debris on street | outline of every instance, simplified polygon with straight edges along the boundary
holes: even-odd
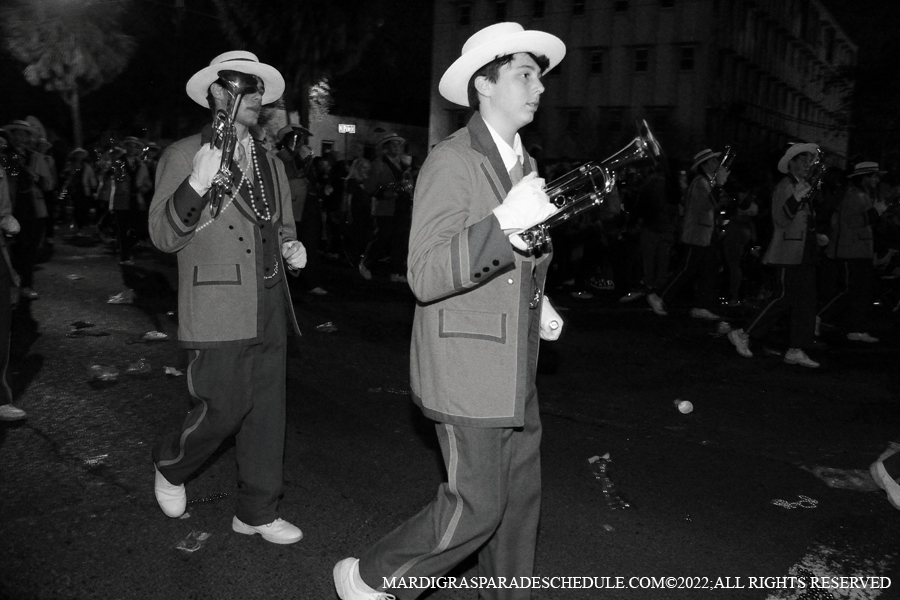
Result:
[[[211,494],[202,498],[196,499],[191,500],[187,502],[187,506],[195,505],[195,504],[211,502],[225,498],[229,495],[223,492]]]
[[[83,276],[75,274],[71,274],[67,276],[67,279],[74,281],[78,280],[83,279]]]
[[[176,376],[182,376],[183,372],[173,367],[167,366],[163,369],[165,369],[165,374],[178,377]]]
[[[92,468],[100,466],[106,463],[104,461],[109,457],[108,453],[85,458],[83,462],[86,467]]]
[[[114,366],[92,365],[90,368],[91,379],[92,381],[109,383],[118,381],[119,372]]]
[[[672,402],[678,410],[683,414],[687,414],[693,411],[693,406],[691,402],[685,400],[677,399]]]
[[[130,364],[126,367],[125,373],[133,375],[151,373],[151,365],[146,359],[142,358]]]
[[[195,552],[201,548],[212,534],[204,532],[192,531],[189,535],[178,543],[176,549],[191,553]]]
[[[337,329],[331,321],[329,321],[316,326],[316,330],[325,333],[329,333],[337,331]]]
[[[168,335],[162,332],[158,331],[149,331],[141,338],[146,341],[156,341],[168,339]]]
[[[133,304],[134,298],[134,294],[133,290],[129,289],[120,293],[116,295],[110,296],[107,303],[112,304]]]
[[[790,502],[780,499],[773,499],[770,503],[774,505],[788,509],[801,508],[811,509],[817,507],[818,501],[807,496],[803,495],[799,495],[799,500],[794,502]]]
[[[609,453],[607,453],[602,456],[594,456],[588,459],[592,474],[601,486],[603,494],[606,500],[608,507],[613,510],[631,508],[631,505],[622,498],[615,483],[610,480],[608,473],[608,466],[611,461]]]

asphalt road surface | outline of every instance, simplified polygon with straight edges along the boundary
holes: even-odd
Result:
[[[389,283],[383,271],[367,283],[344,261],[326,263],[325,297],[295,293],[294,304],[304,334],[290,343],[288,373],[288,419],[282,516],[301,527],[306,537],[293,546],[278,546],[230,531],[236,488],[233,444],[228,441],[187,486],[190,518],[168,519],[155,504],[150,447],[160,434],[181,422],[188,400],[185,378],[165,369],[185,370],[188,355],[176,346],[175,260],[144,248],[134,266],[121,267],[106,247],[77,238],[61,240],[35,277],[41,299],[20,305],[15,314],[10,380],[28,420],[0,425],[0,599],[332,599],[331,568],[342,557],[355,555],[429,502],[443,476],[434,429],[410,403],[407,352],[414,301],[405,285]],[[878,345],[852,345],[830,330],[811,354],[823,364],[817,371],[783,364],[774,353],[741,359],[713,324],[690,319],[682,310],[660,319],[641,301],[622,306],[615,291],[599,292],[590,300],[575,300],[563,289],[550,292],[567,324],[561,340],[543,347],[538,381],[543,417],[543,504],[534,599],[724,598],[729,599],[900,598],[900,516],[866,475],[869,464],[900,436],[898,385],[898,315],[883,307],[876,310]],[[444,588],[426,596],[437,600],[478,597],[476,590]],[[478,574],[473,563],[452,572],[459,584]],[[196,551],[177,550],[179,542],[208,533]],[[592,457],[608,454],[606,489]],[[683,415],[673,404],[678,399],[691,401],[694,411]],[[146,341],[146,333],[166,333],[167,339]],[[119,294],[133,303],[111,304],[109,298]],[[96,379],[104,370],[113,380]]]

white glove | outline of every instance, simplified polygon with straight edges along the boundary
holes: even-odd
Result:
[[[18,220],[12,215],[7,215],[0,219],[0,230],[6,235],[11,236],[19,233],[21,229]]]
[[[721,168],[717,170],[716,177],[716,183],[718,187],[724,186],[728,179],[731,172],[726,168],[725,170]]]
[[[545,296],[541,304],[540,333],[540,338],[547,341],[554,341],[558,339],[562,331],[563,325],[563,320]]]
[[[887,209],[887,206],[885,201],[881,199],[877,200],[879,201],[874,202],[873,206],[880,217]]]
[[[820,234],[816,234],[817,242],[820,247],[823,247],[828,245],[829,241],[829,239],[827,235],[819,233]]]
[[[542,221],[558,209],[551,203],[548,196],[543,190],[544,180],[532,172],[524,178],[512,188],[500,206],[492,210],[503,230],[520,231]]]
[[[221,162],[222,153],[220,149],[212,148],[207,144],[203,144],[200,149],[193,158],[193,169],[189,178],[189,182],[192,188],[201,196],[205,195],[212,185],[213,179],[218,172]]]
[[[794,185],[793,195],[795,199],[802,202],[805,195],[811,189],[811,185],[804,181],[802,181]]]
[[[296,270],[304,268],[307,263],[307,253],[305,248],[299,241],[294,240],[284,242],[282,246],[282,255],[289,269]]]

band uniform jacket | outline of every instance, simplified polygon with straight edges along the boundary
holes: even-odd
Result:
[[[542,307],[528,308],[535,292],[542,294],[550,253],[535,257],[515,252],[491,211],[503,201],[512,185],[498,150],[480,114],[476,113],[466,126],[436,146],[423,165],[416,187],[409,248],[408,279],[417,299],[411,343],[411,384],[413,399],[427,417],[439,422],[478,427],[512,427],[524,424],[524,400],[533,387],[537,360],[539,319],[532,318]],[[525,153],[524,174],[536,170],[536,163]]]
[[[799,265],[803,263],[806,243],[816,243],[806,238],[814,233],[809,228],[810,223],[814,223],[814,215],[809,202],[805,202],[794,211],[791,206],[796,205],[796,200],[792,201],[796,179],[788,175],[777,184],[773,192],[771,212],[773,224],[773,232],[772,239],[763,259],[764,264],[781,265]]]
[[[877,216],[872,198],[866,191],[855,185],[851,184],[848,188],[838,208],[832,216],[832,236],[827,253],[830,258],[849,259],[871,259],[874,255],[874,248],[872,223]]]
[[[263,263],[264,240],[273,229],[275,249],[280,272],[287,273],[281,253],[282,243],[297,240],[289,188],[282,161],[257,142],[255,148],[267,198],[274,199],[275,208],[271,224],[262,229],[256,225],[257,218],[250,205],[245,185],[240,194],[225,196],[218,218],[212,220],[207,204],[189,184],[193,159],[201,145],[201,133],[174,143],[162,154],[157,172],[156,189],[149,212],[150,238],[161,251],[178,254],[178,339],[181,346],[189,348],[204,348],[231,345],[251,345],[262,341],[263,318],[261,297],[264,292]],[[295,332],[299,333],[287,285],[282,283],[288,320]],[[231,170],[237,180],[241,172],[236,163],[232,162]]]
[[[701,174],[695,177],[686,193],[685,211],[681,239],[683,243],[699,246],[709,246],[715,229],[715,219],[716,201],[710,184],[706,176]]]

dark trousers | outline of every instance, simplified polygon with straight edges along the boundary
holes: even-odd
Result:
[[[133,260],[133,249],[138,240],[140,224],[140,214],[138,210],[134,209],[129,209],[125,210],[115,209],[114,211],[117,231],[117,238],[119,246],[120,261]]]
[[[7,373],[9,358],[12,308],[11,301],[12,275],[4,257],[0,255],[0,405],[12,403],[12,391],[7,381]]]
[[[191,397],[191,407],[181,428],[163,437],[153,450],[153,458],[159,471],[171,484],[180,485],[209,458],[226,438],[235,435],[239,490],[236,516],[246,524],[256,526],[270,523],[276,518],[277,503],[283,488],[282,476],[285,432],[286,323],[283,282],[262,291],[264,323],[263,340],[260,344],[192,350],[186,379]]]
[[[774,266],[774,294],[756,315],[745,330],[752,338],[758,339],[764,337],[773,326],[782,318],[786,316],[790,317],[789,348],[807,349],[813,344],[816,312],[816,270],[814,265]]]
[[[871,257],[860,259],[841,259],[837,261],[839,277],[839,290],[822,308],[818,314],[822,321],[829,322],[843,314],[847,314],[847,327],[850,332],[866,332],[869,326],[873,292],[874,268]]]
[[[365,251],[362,262],[366,268],[370,268],[376,261],[385,256],[390,256],[390,273],[405,275],[409,241],[410,221],[409,217],[396,217],[381,216],[374,217],[375,225],[375,232]]]
[[[682,255],[678,267],[658,294],[667,304],[676,297],[690,284],[696,282],[696,287],[694,291],[694,307],[710,309],[716,308],[715,288],[718,265],[718,245],[714,242],[707,246],[700,246],[686,243],[682,247]]]
[[[297,237],[306,249],[307,255],[307,263],[297,278],[301,291],[307,291],[321,286],[322,280],[322,273],[321,260],[319,253],[323,229],[322,214],[318,207],[319,201],[316,197],[308,197],[306,203],[309,207],[305,206],[301,221],[297,223]]]
[[[646,288],[653,290],[662,288],[667,280],[672,247],[674,243],[674,231],[658,231],[646,226],[641,230],[640,237],[644,284]]]
[[[438,487],[437,496],[426,508],[383,538],[361,556],[359,565],[361,578],[371,587],[382,590],[383,578],[441,576],[477,551],[479,577],[532,577],[541,501],[540,443],[541,429],[537,394],[533,387],[525,403],[525,422],[523,428],[477,428],[437,423],[436,429],[449,480]],[[481,599],[531,598],[530,590],[514,589],[481,589]],[[391,593],[404,600],[417,598],[425,589],[392,589]]]

